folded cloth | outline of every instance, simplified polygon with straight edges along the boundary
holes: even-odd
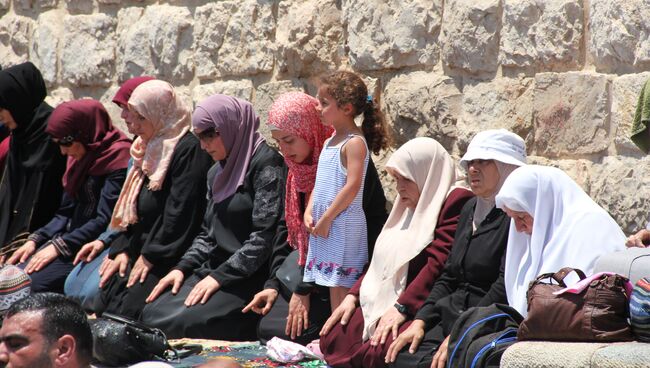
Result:
[[[591,282],[600,278],[604,275],[608,276],[611,275],[616,275],[616,273],[608,272],[599,272],[580,281],[563,289],[553,292],[554,295],[559,295],[567,292],[575,294],[580,294],[583,290],[587,288]],[[627,281],[624,286],[626,295],[629,300],[632,293],[633,287],[630,281]]]
[[[273,360],[283,363],[293,363],[301,361],[305,359],[321,359],[319,357],[306,347],[296,343],[278,338],[279,337],[274,337],[268,341],[266,345],[267,351],[267,356]]]
[[[633,122],[630,139],[645,153],[650,153],[650,134],[648,130],[648,124],[650,121],[650,78],[644,85],[639,95]]]

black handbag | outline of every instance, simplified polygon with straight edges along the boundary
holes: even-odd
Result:
[[[161,330],[147,326],[140,322],[121,316],[108,313],[104,313],[101,317],[90,321],[93,337],[93,356],[96,361],[106,366],[123,366],[149,360],[168,360],[166,352],[171,351],[173,356],[176,357],[175,350],[171,348],[165,335]]]
[[[298,286],[302,282],[303,278],[300,266],[298,264],[299,250],[294,250],[286,257],[281,266],[277,269],[276,274],[277,279],[282,283],[284,287],[290,291],[291,293],[295,292]]]

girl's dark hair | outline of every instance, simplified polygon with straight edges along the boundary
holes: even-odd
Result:
[[[370,149],[374,154],[378,154],[380,150],[388,147],[391,142],[389,130],[385,120],[384,114],[380,111],[378,101],[368,95],[368,91],[366,86],[362,79],[356,74],[348,71],[335,71],[320,78],[321,83],[336,102],[338,107],[350,103],[354,109],[354,117],[363,113],[362,130],[367,141]]]

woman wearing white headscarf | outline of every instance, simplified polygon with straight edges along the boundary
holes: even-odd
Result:
[[[357,282],[323,327],[320,346],[328,364],[339,367],[353,366],[366,367],[383,367],[386,350],[398,331],[406,329],[415,313],[422,304],[435,280],[440,274],[451,248],[461,209],[472,196],[471,192],[456,185],[463,179],[457,175],[454,161],[441,145],[432,138],[414,138],[402,146],[392,155],[386,165],[386,169],[396,180],[399,195],[377,241],[368,271]]]
[[[467,171],[471,190],[476,195],[462,209],[451,252],[442,272],[434,284],[427,298],[415,315],[412,323],[388,348],[385,361],[397,367],[429,366],[442,367],[446,364],[448,337],[452,326],[461,313],[471,307],[507,302],[503,278],[504,259],[510,221],[504,212],[495,207],[495,197],[506,178],[516,168],[525,164],[526,158],[524,141],[515,134],[503,129],[480,132],[474,137],[460,163]]]
[[[601,255],[624,249],[626,238],[617,223],[580,188],[566,173],[557,168],[531,165],[517,169],[508,177],[496,198],[497,206],[502,209],[512,218],[506,255],[505,272],[505,284],[509,304],[525,316],[527,312],[526,293],[530,282],[542,273],[555,272],[566,266],[580,269],[587,274],[592,273],[595,262]]]

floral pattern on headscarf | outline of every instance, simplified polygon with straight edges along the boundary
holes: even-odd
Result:
[[[289,168],[286,187],[285,208],[285,215],[288,231],[288,242],[295,249],[299,249],[299,265],[305,265],[308,243],[308,233],[303,224],[303,212],[300,207],[299,193],[311,194],[314,186],[319,156],[325,140],[333,134],[333,128],[322,124],[319,112],[317,110],[318,100],[302,92],[290,92],[279,96],[270,108],[267,124],[273,129],[281,130],[305,140],[312,149],[311,157],[301,164],[285,158],[285,162]]]

